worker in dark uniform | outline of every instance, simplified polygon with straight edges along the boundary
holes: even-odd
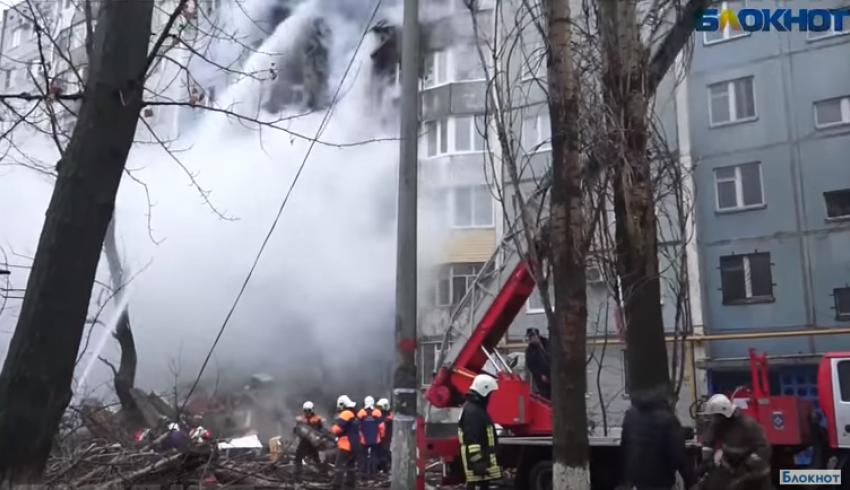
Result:
[[[303,470],[304,459],[308,458],[318,464],[321,462],[317,448],[312,445],[307,439],[301,438],[296,449],[294,460],[295,467],[294,476],[296,481],[300,482]],[[306,424],[312,429],[322,431],[324,422],[322,417],[314,412],[314,404],[310,401],[306,401],[302,406],[302,414],[296,417],[296,424]]]
[[[551,372],[548,349],[548,338],[541,336],[538,328],[529,328],[526,332],[526,337],[527,345],[525,353],[525,363],[532,377],[534,386],[537,393],[548,400],[551,399],[551,386],[549,377]]]
[[[389,473],[391,466],[391,449],[393,414],[390,408],[390,403],[387,398],[383,398],[377,401],[377,406],[381,409],[383,416],[381,427],[381,458],[379,470],[384,473]]]
[[[704,414],[712,417],[711,421],[702,437],[704,446],[703,454],[706,459],[714,456],[714,451],[719,443],[722,454],[719,464],[707,480],[710,484],[706,490],[772,490],[772,484],[770,470],[772,451],[763,428],[756,420],[744,413],[723,394],[715,394],[706,402]]]
[[[380,458],[380,451],[381,433],[380,426],[383,420],[383,415],[380,409],[375,406],[375,401],[373,397],[367,396],[364,400],[364,407],[358,412],[357,417],[360,429],[360,440],[361,444],[360,459],[360,470],[363,477],[367,478],[371,478],[377,474],[377,469]]]
[[[354,490],[356,483],[356,471],[357,455],[360,449],[360,435],[357,417],[354,409],[357,404],[347,396],[343,395],[338,398],[337,403],[338,414],[331,428],[331,432],[337,437],[337,455],[334,468],[333,490]]]
[[[621,448],[624,461],[623,476],[625,483],[624,488],[633,488],[637,490],[671,490],[675,485],[677,472],[681,475],[686,489],[694,489],[698,483],[695,466],[686,454],[685,439],[681,424],[675,414],[666,389],[657,389],[631,394],[632,405],[626,412],[622,423]]]
[[[487,410],[487,405],[491,394],[499,388],[495,378],[485,374],[479,374],[473,380],[467,395],[467,400],[462,409],[458,424],[458,434],[461,447],[461,455],[467,483],[467,490],[488,490],[490,481],[497,480],[503,478],[503,472],[497,461],[498,440],[495,426]]]

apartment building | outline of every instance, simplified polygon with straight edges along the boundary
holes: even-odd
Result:
[[[697,36],[689,81],[690,122],[697,194],[697,223],[704,296],[705,329],[715,340],[707,343],[709,358],[705,363],[713,391],[725,391],[748,380],[746,357],[751,346],[772,356],[771,386],[778,393],[816,397],[816,365],[820,352],[850,349],[850,170],[846,155],[850,147],[850,65],[834,62],[850,54],[846,24],[843,31],[742,33],[729,30]],[[811,5],[808,1],[775,2],[751,0],[747,6],[805,8]],[[846,8],[844,1],[822,0],[818,8]],[[744,0],[723,2],[723,8],[743,9]]]
[[[485,67],[479,49],[484,49],[486,62],[491,63],[493,45],[487,38],[495,9],[518,8],[507,1],[477,4],[478,38],[469,35],[472,15],[461,0],[430,1],[426,5],[423,40],[424,50],[421,85],[420,193],[422,210],[438,209],[446,239],[433,275],[427,275],[421,280],[418,366],[423,386],[429,382],[437,363],[443,335],[449,324],[468,334],[490,304],[491,299],[521,258],[512,239],[506,238],[517,221],[514,186],[505,175],[491,115],[496,111],[486,96],[492,67]],[[495,61],[510,87],[501,96],[501,108],[510,107],[509,129],[518,141],[523,170],[519,187],[524,197],[529,197],[550,165],[550,142],[548,108],[541,78],[545,77],[544,49],[537,30],[530,25],[500,42],[517,48],[496,48],[500,53]],[[600,424],[603,409],[609,424],[616,425],[628,404],[628,386],[624,366],[626,353],[619,339],[623,323],[617,320],[619,312],[602,269],[592,265],[588,271],[589,319],[588,323],[589,351],[594,358],[588,365],[588,405],[590,418]],[[676,327],[675,263],[687,247],[692,276],[698,275],[696,248],[674,232],[678,227],[678,220],[661,219],[661,268],[665,276],[663,296],[665,325],[671,333]],[[670,143],[688,153],[687,89],[677,90],[670,77],[658,93],[674,95],[658,100],[657,111],[669,133],[677,136]],[[510,329],[504,346],[506,351],[522,351],[524,332],[529,327],[547,328],[540,297],[535,293]],[[699,280],[693,286],[685,284],[692,314],[679,321],[679,328],[701,329]],[[687,401],[702,390],[692,368],[693,351],[689,348],[675,351],[688,353],[685,360],[687,381],[683,386],[682,399]],[[391,58],[395,55],[395,35],[384,34],[388,42],[379,51]],[[503,12],[501,18],[514,19],[514,15]],[[396,79],[388,72],[386,79]]]

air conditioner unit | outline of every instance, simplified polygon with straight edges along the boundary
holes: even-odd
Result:
[[[596,284],[605,283],[605,277],[600,266],[598,265],[589,265],[586,270],[586,279],[587,283],[592,284]]]

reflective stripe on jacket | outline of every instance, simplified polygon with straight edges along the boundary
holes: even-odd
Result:
[[[360,440],[363,445],[375,445],[380,443],[381,437],[381,426],[383,423],[383,415],[380,409],[376,408],[365,408],[360,410],[357,416],[360,427]]]
[[[496,456],[498,444],[495,427],[486,409],[479,400],[470,399],[464,406],[458,424],[458,433],[461,450],[462,461],[467,482],[486,481],[499,479],[503,477],[502,469],[499,465]]]
[[[353,451],[359,448],[360,444],[358,421],[355,414],[352,409],[346,408],[339,412],[331,428],[331,432],[337,436],[337,448],[344,451]]]

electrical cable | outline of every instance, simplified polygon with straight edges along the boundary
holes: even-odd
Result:
[[[195,380],[185,398],[180,411],[183,412],[191,396],[195,391],[206,368],[228,324],[244,294],[262,255],[271,237],[274,232],[291,195],[303,171],[315,145],[323,133],[335,110],[344,84],[357,58],[359,52],[376,18],[383,0],[377,0],[369,20],[357,44],[331,100],[330,105],[321,122],[315,136],[311,141],[306,153],[281,203],[274,219],[255,257],[246,277],[213,342]]]

